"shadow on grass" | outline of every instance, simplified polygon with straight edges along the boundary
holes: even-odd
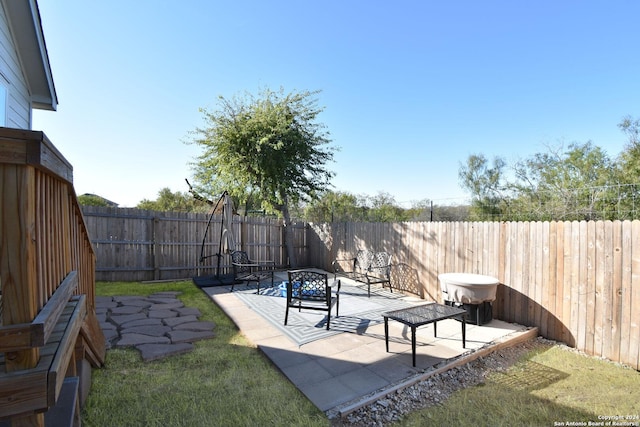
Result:
[[[530,360],[521,363],[517,368],[513,368],[507,373],[502,372],[496,373],[491,378],[496,384],[510,389],[524,391],[531,391],[546,388],[552,384],[562,380],[568,378],[568,374],[564,372],[538,363]]]
[[[441,425],[453,423],[460,425],[489,426],[511,426],[515,425],[538,426],[549,426],[586,425],[590,422],[601,422],[596,414],[534,395],[535,391],[547,388],[570,377],[568,373],[536,362],[531,359],[553,347],[544,345],[532,350],[519,362],[514,365],[507,371],[490,374],[485,382],[473,387],[462,389],[454,393],[441,405],[430,407],[407,415],[398,425],[404,426]],[[580,396],[574,396],[577,401]]]

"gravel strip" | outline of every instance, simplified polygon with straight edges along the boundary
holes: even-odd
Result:
[[[440,404],[448,398],[455,391],[482,383],[491,372],[503,372],[516,363],[524,354],[541,347],[549,347],[558,343],[539,337],[511,347],[498,350],[486,356],[433,376],[425,380],[393,393],[367,406],[361,408],[343,417],[332,420],[332,427],[382,427],[397,421],[403,416],[413,411]]]

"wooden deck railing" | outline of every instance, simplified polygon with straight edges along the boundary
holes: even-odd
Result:
[[[72,167],[42,132],[4,128],[0,129],[0,419],[11,417],[12,425],[44,425],[44,411],[55,404],[66,376],[76,376],[76,365],[86,358],[94,367],[104,363],[104,339],[95,315],[95,256],[72,184]]]

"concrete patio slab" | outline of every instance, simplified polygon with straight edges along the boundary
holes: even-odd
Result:
[[[389,320],[389,353],[385,347],[384,323],[372,325],[360,333],[342,333],[305,344],[299,346],[244,303],[231,292],[229,285],[202,289],[234,322],[246,337],[262,350],[293,384],[307,396],[316,406],[330,417],[343,416],[390,393],[409,386],[430,376],[480,357],[505,346],[513,345],[537,336],[537,329],[509,323],[494,319],[490,323],[480,326],[466,323],[466,348],[462,348],[462,330],[460,321],[451,318],[437,323],[437,337],[432,324],[416,329],[416,367],[412,367],[411,329],[395,321]],[[277,274],[276,285],[286,278],[285,272]],[[430,301],[414,299],[415,304],[423,304]]]

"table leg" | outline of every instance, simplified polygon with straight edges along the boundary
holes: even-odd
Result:
[[[386,352],[389,352],[389,337],[388,322],[388,318],[386,317],[384,317],[385,334]]]
[[[462,315],[462,334],[463,348],[466,348],[466,324],[465,315]]]
[[[416,365],[416,327],[414,326],[411,327],[412,335],[412,355],[413,367],[417,366]]]
[[[437,321],[432,323],[434,324],[434,337],[437,337]]]

